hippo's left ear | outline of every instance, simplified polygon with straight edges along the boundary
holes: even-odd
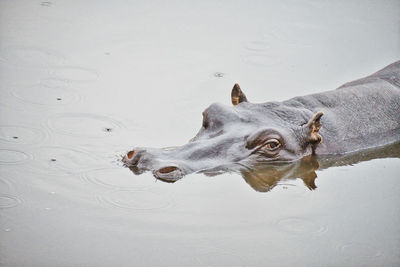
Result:
[[[319,133],[320,128],[321,130],[322,125],[320,120],[323,115],[323,112],[321,111],[318,112],[313,115],[313,116],[306,125],[306,127],[308,131],[308,139],[309,143],[314,144],[312,145],[317,145],[321,143],[322,143],[322,137]]]
[[[231,94],[231,100],[233,105],[235,106],[242,102],[248,102],[248,101],[245,95],[242,91],[239,85],[239,84],[236,83],[233,88]]]

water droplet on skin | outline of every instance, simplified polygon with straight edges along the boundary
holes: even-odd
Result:
[[[8,232],[12,229],[9,228],[5,228],[7,229],[4,229],[4,231]]]
[[[48,207],[44,208],[47,210],[51,210],[52,209]]]

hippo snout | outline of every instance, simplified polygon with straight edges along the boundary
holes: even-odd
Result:
[[[168,182],[174,182],[180,179],[184,176],[184,172],[183,168],[179,167],[175,164],[164,162],[162,159],[158,158],[154,155],[155,151],[152,153],[146,150],[142,150],[131,150],[122,158],[122,162],[129,167],[133,167],[141,169],[153,170],[153,175],[158,179]]]
[[[138,163],[145,163],[150,160],[149,159],[147,151],[143,149],[136,149],[128,152],[122,159],[122,161],[125,165],[130,166],[136,166],[140,164]]]

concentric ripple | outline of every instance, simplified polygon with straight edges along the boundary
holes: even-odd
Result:
[[[109,189],[118,190],[140,190],[147,189],[152,186],[148,183],[153,183],[155,182],[148,179],[141,179],[141,177],[133,176],[128,172],[126,168],[103,168],[83,173],[82,178],[86,181]]]
[[[58,79],[65,80],[63,81],[78,82],[92,82],[97,80],[99,75],[98,74],[95,70],[87,68],[81,67],[67,66],[65,67],[61,67],[54,69],[54,76]]]
[[[19,100],[27,103],[41,105],[51,106],[55,106],[73,103],[79,101],[79,95],[74,92],[74,91],[67,89],[63,87],[58,87],[50,86],[43,84],[37,84],[29,87],[17,88],[11,94]]]
[[[75,174],[87,171],[98,168],[100,164],[98,159],[93,155],[81,150],[63,147],[50,146],[48,147],[43,147],[36,149],[33,155],[34,162],[36,163],[30,166],[32,172],[43,174],[60,175],[68,175]]]
[[[0,51],[0,60],[7,64],[20,67],[50,67],[54,66],[59,65],[64,61],[64,57],[59,53],[49,49],[42,47],[20,46],[10,46]]]
[[[274,53],[273,53],[269,43],[265,41],[251,41],[253,42],[248,42],[244,47],[245,52],[242,56],[242,59],[244,62],[254,66],[261,67],[270,67],[275,65],[279,63],[280,59],[276,57]]]
[[[17,164],[21,164],[31,159],[31,155],[25,152],[17,150],[11,149],[0,149],[0,165]]]
[[[98,137],[96,138],[106,137],[116,130],[121,128],[124,126],[119,122],[111,118],[105,116],[92,114],[80,113],[69,113],[65,114],[59,114],[55,116],[48,121],[49,127],[56,132],[63,134],[74,136],[83,137]]]
[[[249,43],[245,44],[244,48],[249,51],[256,52],[265,52],[271,49],[271,45],[267,42],[263,41],[253,41],[251,42],[247,42]]]
[[[2,176],[0,176],[0,193],[8,193],[12,190],[13,190],[14,187],[10,180]]]
[[[2,176],[0,176],[0,209],[11,208],[16,206],[23,201],[15,195],[9,194],[14,191],[14,187],[11,181],[6,178]]]
[[[0,194],[0,209],[2,209],[11,208],[16,206],[20,204],[22,201],[21,199],[15,196],[6,194]]]
[[[296,234],[316,234],[321,235],[328,231],[326,226],[324,226],[320,225],[310,220],[301,218],[287,218],[279,220],[277,224],[279,228],[285,232]]]
[[[9,125],[0,125],[0,140],[4,142],[15,144],[37,144],[41,142],[46,138],[46,134],[42,130],[25,126]]]
[[[68,88],[69,90],[70,82],[66,81],[65,80],[54,77],[46,77],[44,78],[39,80],[39,83],[49,87],[62,87],[67,89]]]
[[[250,54],[242,56],[243,63],[244,62],[248,64],[257,67],[271,67],[279,64],[280,62],[280,60],[271,55],[267,54]]]
[[[151,210],[164,209],[170,206],[172,202],[171,198],[166,195],[145,190],[131,191],[120,190],[118,191],[113,191],[110,195],[106,196],[98,196],[98,200],[109,205],[124,209],[135,210]]]
[[[346,257],[352,257],[356,255],[361,258],[370,258],[368,259],[376,258],[382,256],[382,252],[372,245],[354,242],[348,242],[350,243],[341,244],[336,247],[337,250]]]

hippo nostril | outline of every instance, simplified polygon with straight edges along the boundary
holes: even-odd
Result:
[[[158,172],[163,174],[168,173],[169,173],[178,169],[178,167],[172,166],[167,166],[169,167],[165,167],[158,170]]]
[[[131,150],[133,151],[129,151],[125,156],[124,155],[122,160],[125,164],[132,165],[137,163],[137,159],[134,160],[136,154],[136,158],[138,158],[138,156],[135,150]]]
[[[182,178],[184,174],[182,170],[179,168],[175,166],[167,166],[154,171],[153,170],[153,175],[158,179],[163,181],[166,182],[172,183]]]
[[[133,150],[127,153],[128,160],[129,159],[130,161],[133,157],[135,153],[135,150]]]

